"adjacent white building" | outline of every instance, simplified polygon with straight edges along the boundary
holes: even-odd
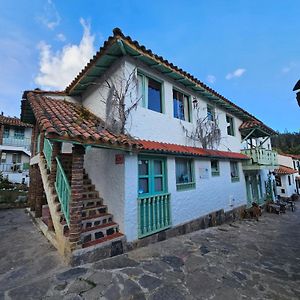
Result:
[[[31,144],[32,125],[22,122],[17,118],[8,117],[1,115],[0,116],[0,171],[4,177],[7,177],[10,182],[17,183],[22,183],[29,184],[29,162],[31,154],[30,150]]]
[[[289,197],[295,194],[300,194],[299,186],[299,157],[296,155],[283,154],[285,155],[278,155],[279,168],[275,170],[276,185],[277,189],[277,194],[282,197]]]

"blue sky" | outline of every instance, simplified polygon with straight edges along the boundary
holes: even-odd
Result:
[[[225,0],[197,1],[96,1],[30,0],[7,1],[0,0],[0,110],[11,116],[19,116],[22,91],[38,87],[56,89],[65,86],[80,69],[111,33],[114,27],[120,27],[124,33],[195,76],[238,105],[250,112],[276,130],[299,131],[300,109],[297,105],[292,88],[300,76],[300,2],[296,0],[275,0],[229,1]]]

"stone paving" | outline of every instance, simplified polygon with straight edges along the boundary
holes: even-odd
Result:
[[[35,228],[23,210],[12,210],[0,211],[0,299],[44,299],[53,300],[64,299],[69,300],[92,299],[149,299],[153,300],[202,299],[220,299],[224,300],[245,299],[282,299],[291,300],[300,298],[300,208],[294,212],[289,211],[284,215],[264,214],[259,221],[241,221],[204,230],[171,239],[112,258],[74,268],[63,265],[56,251]]]

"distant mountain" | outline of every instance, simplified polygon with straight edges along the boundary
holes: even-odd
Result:
[[[285,133],[280,133],[276,136],[271,137],[272,147],[275,149],[280,153],[295,154],[299,154],[300,156],[300,132],[292,132],[294,133],[287,132],[283,132]]]

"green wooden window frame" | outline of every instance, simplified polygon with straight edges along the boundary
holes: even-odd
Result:
[[[25,135],[25,129],[22,127],[18,127],[14,128],[14,138],[17,139],[24,139]]]
[[[211,175],[214,176],[220,176],[220,168],[219,161],[217,160],[211,160]]]
[[[231,178],[231,182],[238,182],[240,180],[239,175],[239,169],[238,162],[230,162],[230,166]]]
[[[138,159],[138,196],[141,197],[156,195],[167,193],[167,174],[166,159],[161,157],[143,156],[139,156]],[[147,161],[147,174],[141,174],[140,171],[139,167],[142,163],[143,161]],[[162,190],[156,190],[155,185],[156,179],[161,179],[161,182]],[[142,185],[140,183],[141,180],[145,180],[147,181],[148,189],[146,192],[142,189]],[[156,172],[155,163],[160,161],[161,165],[161,172]]]
[[[176,179],[176,187],[177,191],[187,190],[196,188],[195,178],[194,161],[193,159],[178,157],[179,158],[175,158],[175,169],[176,175],[175,173]],[[190,170],[190,180],[187,182],[178,182],[177,173],[178,169],[177,168],[179,162],[183,162],[185,161],[187,165],[187,169]]]
[[[173,114],[174,118],[180,119],[185,121],[188,122],[192,122],[191,97],[191,96],[179,90],[174,87],[173,88],[172,92],[173,94]],[[180,118],[180,116],[176,116],[175,114],[174,103],[175,98],[174,94],[177,93],[182,94],[183,98],[184,118]],[[186,100],[186,105],[184,102],[185,98]],[[184,110],[187,109],[187,112]]]
[[[232,116],[228,115],[226,115],[227,129],[227,134],[231,136],[235,136],[234,120],[234,118]]]
[[[140,71],[137,72],[138,80],[138,95],[139,99],[141,96],[141,102],[143,107],[159,113],[165,113],[164,94],[164,82],[161,80],[152,76],[147,75]],[[160,111],[154,110],[150,108],[149,109],[148,93],[148,89],[149,79],[158,83],[161,85],[160,92],[160,104],[161,108]]]

